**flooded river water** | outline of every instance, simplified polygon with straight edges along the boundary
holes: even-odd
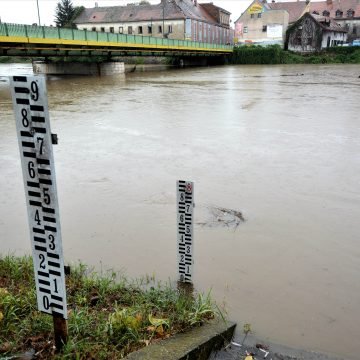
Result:
[[[65,262],[75,262],[79,259],[94,266],[121,270],[132,277],[151,273],[162,280],[176,279],[176,179],[195,181],[195,287],[202,292],[212,288],[212,296],[227,308],[229,317],[240,324],[250,323],[255,335],[287,345],[336,354],[349,359],[358,359],[358,342],[360,331],[360,252],[359,245],[360,191],[360,70],[358,65],[303,65],[297,66],[231,66],[130,74],[112,77],[49,78],[48,91],[52,131],[58,134],[59,144],[54,149],[62,226]],[[18,147],[8,84],[3,81],[0,85],[0,253],[30,254],[30,244]],[[223,222],[216,211],[218,207],[242,212],[245,221],[235,226]],[[31,71],[28,65],[1,65],[0,75]]]

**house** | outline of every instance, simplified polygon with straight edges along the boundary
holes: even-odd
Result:
[[[285,38],[285,34],[289,21],[289,13],[286,11],[281,9],[277,10],[272,10],[266,2],[255,0],[250,5],[235,22],[235,42],[240,43],[251,43],[264,45],[277,43],[283,45],[283,39]]]
[[[348,41],[351,42],[355,39],[360,37],[360,0],[326,0],[319,2],[311,2],[309,11],[311,14],[320,15],[333,19],[348,31]]]
[[[268,29],[279,29],[283,26],[283,35],[285,35],[286,27],[296,23],[305,13],[322,16],[333,20],[347,30],[348,34],[348,41],[351,42],[355,39],[360,38],[360,0],[341,0],[303,1],[291,1],[277,2],[273,1],[268,3],[266,1],[254,0],[246,10],[235,23],[235,36],[240,43],[245,42],[250,42],[264,44],[270,43],[273,41],[280,43],[279,37],[274,37],[272,31],[268,35]],[[288,19],[286,22],[286,17],[278,14],[285,11],[288,15]]]
[[[158,37],[165,37],[171,39],[189,40],[209,43],[224,44],[229,44],[232,40],[230,25],[230,17],[231,13],[211,3],[200,4],[195,0],[161,0],[161,3],[153,5],[146,2],[142,2],[138,4],[129,4],[126,6],[118,6],[86,8],[74,21],[78,28],[82,30],[108,32],[135,35]]]
[[[320,15],[305,13],[302,17],[288,28],[287,32],[285,48],[292,51],[305,53],[310,52],[319,51],[325,48],[345,43],[347,39],[347,31],[331,18]]]

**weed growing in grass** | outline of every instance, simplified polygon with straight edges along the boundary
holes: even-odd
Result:
[[[68,316],[69,339],[61,355],[56,355],[54,349],[52,317],[37,311],[35,286],[32,261],[31,257],[20,257],[8,256],[0,258],[0,356],[34,349],[38,358],[91,359],[118,359],[133,351],[151,343],[168,337],[176,333],[185,331],[194,326],[198,326],[215,316],[215,306],[210,297],[210,292],[206,295],[198,294],[195,299],[181,294],[169,284],[157,283],[155,287],[150,285],[154,282],[153,276],[133,282],[112,272],[100,276],[81,263],[73,268],[66,280],[68,303]]]

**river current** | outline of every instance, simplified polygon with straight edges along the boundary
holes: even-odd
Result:
[[[194,286],[199,291],[212,290],[212,295],[220,305],[224,304],[230,319],[242,324],[249,323],[257,336],[290,346],[335,354],[350,359],[358,359],[358,342],[360,331],[360,253],[359,246],[360,190],[360,69],[358,65],[300,65],[296,66],[231,66],[187,69],[103,77],[49,77],[47,83],[52,131],[58,134],[60,144],[54,147],[65,262],[83,261],[99,269],[110,268],[124,272],[132,278],[152,273],[160,280],[176,279],[176,179],[195,181],[194,269]],[[20,161],[7,74],[31,73],[30,65],[0,65],[0,252],[18,254],[31,253]],[[233,221],[230,215],[240,211],[245,221]]]

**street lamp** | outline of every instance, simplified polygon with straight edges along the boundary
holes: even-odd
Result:
[[[37,4],[38,18],[39,26],[41,26],[40,18],[39,3],[38,1],[40,0],[36,0]]]

